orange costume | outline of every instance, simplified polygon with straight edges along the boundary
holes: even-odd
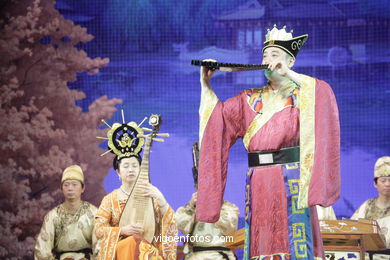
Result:
[[[157,222],[157,228],[155,240],[152,245],[141,237],[137,235],[130,236],[125,238],[120,237],[120,230],[119,223],[120,217],[127,200],[118,200],[118,194],[119,188],[104,197],[97,213],[95,221],[95,227],[94,231],[97,239],[97,260],[103,260],[124,259],[128,260],[133,259],[142,259],[171,260],[176,259],[176,244],[177,230],[174,218],[174,211],[170,206],[162,217],[158,205],[155,201],[154,206]]]

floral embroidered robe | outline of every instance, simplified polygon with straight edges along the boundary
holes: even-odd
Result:
[[[372,220],[376,220],[381,229],[381,232],[384,236],[386,240],[386,248],[390,249],[390,207],[389,207],[382,209],[377,206],[376,205],[375,201],[376,203],[377,198],[373,198],[364,202],[356,211],[351,218],[351,219],[358,220],[359,218],[363,218]]]
[[[236,230],[238,225],[239,210],[237,206],[227,201],[224,201],[221,208],[221,212],[219,220],[215,223],[207,223],[195,221],[195,203],[192,199],[186,206],[178,208],[175,214],[175,217],[178,228],[183,234],[189,234],[197,237],[208,238],[208,241],[196,240],[192,243],[192,246],[208,247],[217,246],[225,247],[225,241],[228,235]],[[222,260],[227,258],[231,260],[236,260],[234,253],[230,251],[222,251],[222,255],[216,250],[212,251],[208,251],[192,252],[185,256],[185,260]]]
[[[90,249],[94,252],[93,235],[93,224],[97,208],[88,202],[82,201],[81,207],[75,212],[69,212],[63,204],[60,205],[48,212],[44,219],[43,225],[37,238],[34,253],[35,260],[49,260],[56,259],[56,255],[60,255],[60,259],[68,257],[72,257],[75,259],[80,259],[84,257],[84,253],[74,253],[84,249]]]
[[[300,163],[291,167],[296,168],[298,176],[296,180],[297,187],[290,186],[291,191],[299,192],[293,202],[296,212],[305,209],[309,218],[311,241],[306,241],[304,237],[296,244],[291,242],[294,236],[305,235],[305,230],[291,230],[289,225],[290,217],[287,207],[287,191],[286,180],[288,176],[287,165],[278,165],[251,168],[247,175],[247,198],[250,197],[251,203],[245,207],[248,224],[246,228],[246,259],[297,259],[290,252],[291,248],[304,251],[307,259],[324,259],[324,254],[315,205],[330,206],[338,199],[340,182],[339,169],[340,136],[338,110],[334,95],[330,87],[326,82],[302,75],[302,83],[300,87],[291,81],[275,92],[268,86],[258,89],[249,89],[224,102],[219,101],[212,89],[202,87],[200,114],[200,162],[197,206],[196,210],[197,220],[207,222],[216,222],[219,218],[226,183],[229,148],[241,137],[248,152],[281,150],[280,149],[300,145]],[[313,255],[306,255],[310,249]]]
[[[118,243],[121,239],[120,234],[119,220],[127,200],[119,201],[118,198],[118,194],[119,188],[104,197],[99,208],[95,221],[95,227],[94,231],[97,239],[97,259],[102,260],[111,260],[116,259],[116,252]],[[145,240],[138,236],[133,236],[137,244],[135,258],[140,260],[147,259],[160,259],[171,260],[176,259],[176,243],[174,238],[177,236],[177,230],[174,218],[174,211],[170,206],[162,217],[158,205],[155,201],[154,206],[158,223],[156,227],[160,231],[157,237],[158,241],[151,245]]]

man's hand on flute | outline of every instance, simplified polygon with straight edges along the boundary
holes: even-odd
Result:
[[[301,85],[302,78],[301,78],[300,74],[299,74],[289,68],[292,67],[288,65],[286,61],[287,60],[281,59],[283,60],[269,61],[268,66],[268,70],[272,72],[276,73],[283,77],[287,78],[295,82],[297,85]]]
[[[210,87],[209,83],[211,78],[215,72],[216,71],[205,66],[202,66],[200,70],[200,80],[202,87],[205,86]],[[206,59],[202,61],[214,62],[218,62],[216,60],[210,59]]]

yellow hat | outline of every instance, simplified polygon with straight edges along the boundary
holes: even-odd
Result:
[[[84,177],[83,172],[80,166],[76,165],[72,165],[72,166],[67,167],[64,171],[62,175],[61,183],[62,183],[67,180],[77,180],[84,184]]]
[[[375,165],[374,176],[375,178],[382,177],[390,177],[390,156],[384,156],[380,158],[379,158],[376,163]]]

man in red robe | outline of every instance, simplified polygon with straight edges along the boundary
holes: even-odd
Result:
[[[297,54],[307,39],[308,35],[303,35],[293,38],[291,32],[287,33],[284,28],[279,30],[275,27],[267,33],[263,51],[263,64],[269,64],[268,70],[264,73],[268,80],[267,86],[245,90],[224,102],[219,101],[209,84],[214,71],[202,66],[200,79],[202,87],[200,110],[200,154],[198,199],[196,211],[197,220],[207,222],[214,222],[218,220],[226,182],[229,148],[241,137],[248,153],[249,170],[247,174],[245,247],[244,259],[325,259],[315,205],[327,207],[333,204],[339,197],[340,180],[339,171],[340,136],[338,109],[332,89],[326,82],[292,71]]]

